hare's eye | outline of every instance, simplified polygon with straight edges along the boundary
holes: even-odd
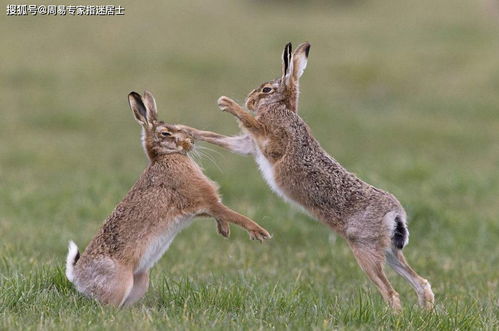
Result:
[[[268,87],[266,87],[262,89],[263,94],[264,93],[268,93],[272,91],[272,88]]]
[[[170,136],[171,136],[171,133],[166,131],[162,131],[161,134],[161,135],[165,137]]]

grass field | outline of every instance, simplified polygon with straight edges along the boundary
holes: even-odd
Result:
[[[127,10],[123,17],[5,17],[0,20],[2,47],[0,71],[0,275],[0,330],[66,329],[95,330],[108,329],[359,329],[498,330],[499,322],[499,20],[482,2],[457,0],[423,1],[208,1],[184,1],[120,2]],[[260,176],[252,159],[234,155],[216,148],[202,162],[207,174],[220,184],[225,204],[257,220],[275,236],[263,245],[250,241],[245,232],[234,226],[229,241],[217,234],[214,220],[200,219],[177,237],[172,246],[152,272],[152,284],[144,300],[132,308],[121,311],[101,306],[80,296],[65,278],[63,267],[69,238],[83,248],[147,165],[139,140],[140,130],[128,108],[127,93],[149,89],[156,95],[161,119],[229,134],[238,132],[233,117],[218,111],[215,100],[223,94],[241,101],[254,86],[279,74],[281,48],[287,41],[312,43],[309,65],[303,77],[300,113],[322,144],[341,163],[367,181],[395,194],[408,210],[412,240],[404,252],[415,269],[432,283],[437,305],[434,312],[421,311],[408,284],[389,270],[389,277],[400,294],[404,311],[394,316],[356,264],[344,241],[273,195]]]

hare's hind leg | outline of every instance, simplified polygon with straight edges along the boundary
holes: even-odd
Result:
[[[121,308],[124,304],[126,299],[131,291],[133,287],[133,275],[131,271],[126,267],[116,262],[116,267],[113,273],[108,276],[105,283],[100,284],[103,285],[97,293],[97,299],[102,303],[107,304]]]
[[[382,248],[376,248],[370,245],[353,242],[349,242],[351,248],[357,261],[361,268],[373,282],[376,286],[385,300],[393,309],[397,311],[401,310],[399,295],[392,287],[384,272],[385,255]]]
[[[78,277],[76,285],[79,291],[88,296],[98,301],[102,304],[112,305],[120,308],[133,287],[133,275],[130,269],[114,260],[106,257],[107,258],[99,258],[78,268]]]
[[[420,276],[410,267],[405,258],[401,250],[396,248],[392,248],[386,253],[387,261],[392,268],[400,275],[407,280],[416,292],[418,296],[419,305],[427,309],[432,309],[434,305],[434,295],[432,291],[430,283],[425,279]]]
[[[146,292],[149,286],[149,275],[148,271],[139,273],[133,275],[133,286],[130,292],[126,298],[122,306],[129,306],[140,300]]]

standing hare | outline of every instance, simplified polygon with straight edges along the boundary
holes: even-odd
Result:
[[[148,271],[162,256],[180,230],[187,226],[195,216],[211,216],[217,220],[218,232],[225,237],[229,236],[229,222],[244,227],[249,233],[251,238],[261,241],[271,237],[268,232],[250,219],[233,211],[223,204],[217,192],[217,185],[205,176],[200,168],[187,154],[193,147],[193,139],[172,125],[157,120],[156,102],[151,93],[145,92],[143,97],[133,91],[129,96],[129,103],[137,121],[143,128],[142,142],[150,163],[133,187],[106,220],[103,226],[80,257],[77,246],[70,241],[66,267],[66,276],[80,292],[103,303],[120,307],[130,305],[137,301],[145,294],[149,282]]]
[[[393,195],[367,184],[345,169],[321,147],[318,141],[313,137],[309,128],[297,113],[299,86],[299,80],[306,66],[310,47],[308,43],[302,44],[291,54],[291,43],[287,43],[283,53],[282,76],[277,79],[264,83],[250,93],[246,101],[246,108],[254,112],[256,116],[251,115],[230,98],[222,97],[218,100],[219,107],[235,116],[241,124],[244,133],[239,136],[227,137],[211,132],[198,130],[183,126],[183,130],[190,133],[194,138],[215,144],[237,153],[254,155],[263,176],[271,188],[285,200],[303,207],[308,213],[334,230],[347,240],[360,266],[377,287],[385,300],[396,311],[401,308],[398,294],[392,287],[384,273],[385,258],[396,272],[406,279],[417,293],[420,305],[426,308],[433,308],[434,298],[429,282],[417,274],[407,263],[401,249],[407,244],[409,234],[406,222],[406,214],[400,203]]]

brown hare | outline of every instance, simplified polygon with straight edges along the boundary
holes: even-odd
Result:
[[[215,183],[206,177],[200,168],[187,154],[193,147],[193,140],[185,133],[166,123],[157,119],[156,103],[151,93],[145,92],[143,97],[133,91],[129,96],[129,103],[137,121],[142,127],[142,143],[150,162],[148,166],[135,184],[107,219],[97,234],[80,257],[76,244],[70,241],[66,267],[66,276],[75,286],[78,291],[103,303],[120,307],[133,304],[145,294],[149,284],[148,271],[161,257],[168,248],[177,233],[187,226],[195,216],[211,216],[217,220],[218,230],[221,235],[228,237],[229,233],[228,223],[234,223],[246,229],[252,239],[262,240],[270,238],[270,234],[252,220],[230,209],[222,203]]]
[[[367,184],[345,169],[321,147],[319,143],[312,135],[310,129],[297,113],[299,89],[299,79],[306,67],[310,47],[310,43],[303,43],[291,54],[291,43],[287,43],[283,52],[281,77],[262,84],[250,93],[246,101],[246,108],[254,112],[255,116],[247,112],[234,101],[227,97],[222,97],[217,101],[221,109],[232,114],[238,119],[243,130],[243,134],[233,137],[228,137],[212,132],[198,130],[184,126],[182,128],[196,139],[203,140],[220,146],[237,153],[254,155],[263,176],[271,188],[285,200],[303,207],[309,214],[334,230],[347,240],[360,266],[377,287],[388,304],[396,310],[401,309],[399,295],[392,287],[384,273],[385,258],[396,272],[406,279],[417,293],[420,305],[426,308],[433,308],[434,298],[429,282],[417,274],[407,263],[401,250],[408,242],[408,233],[405,210],[393,195]]]

